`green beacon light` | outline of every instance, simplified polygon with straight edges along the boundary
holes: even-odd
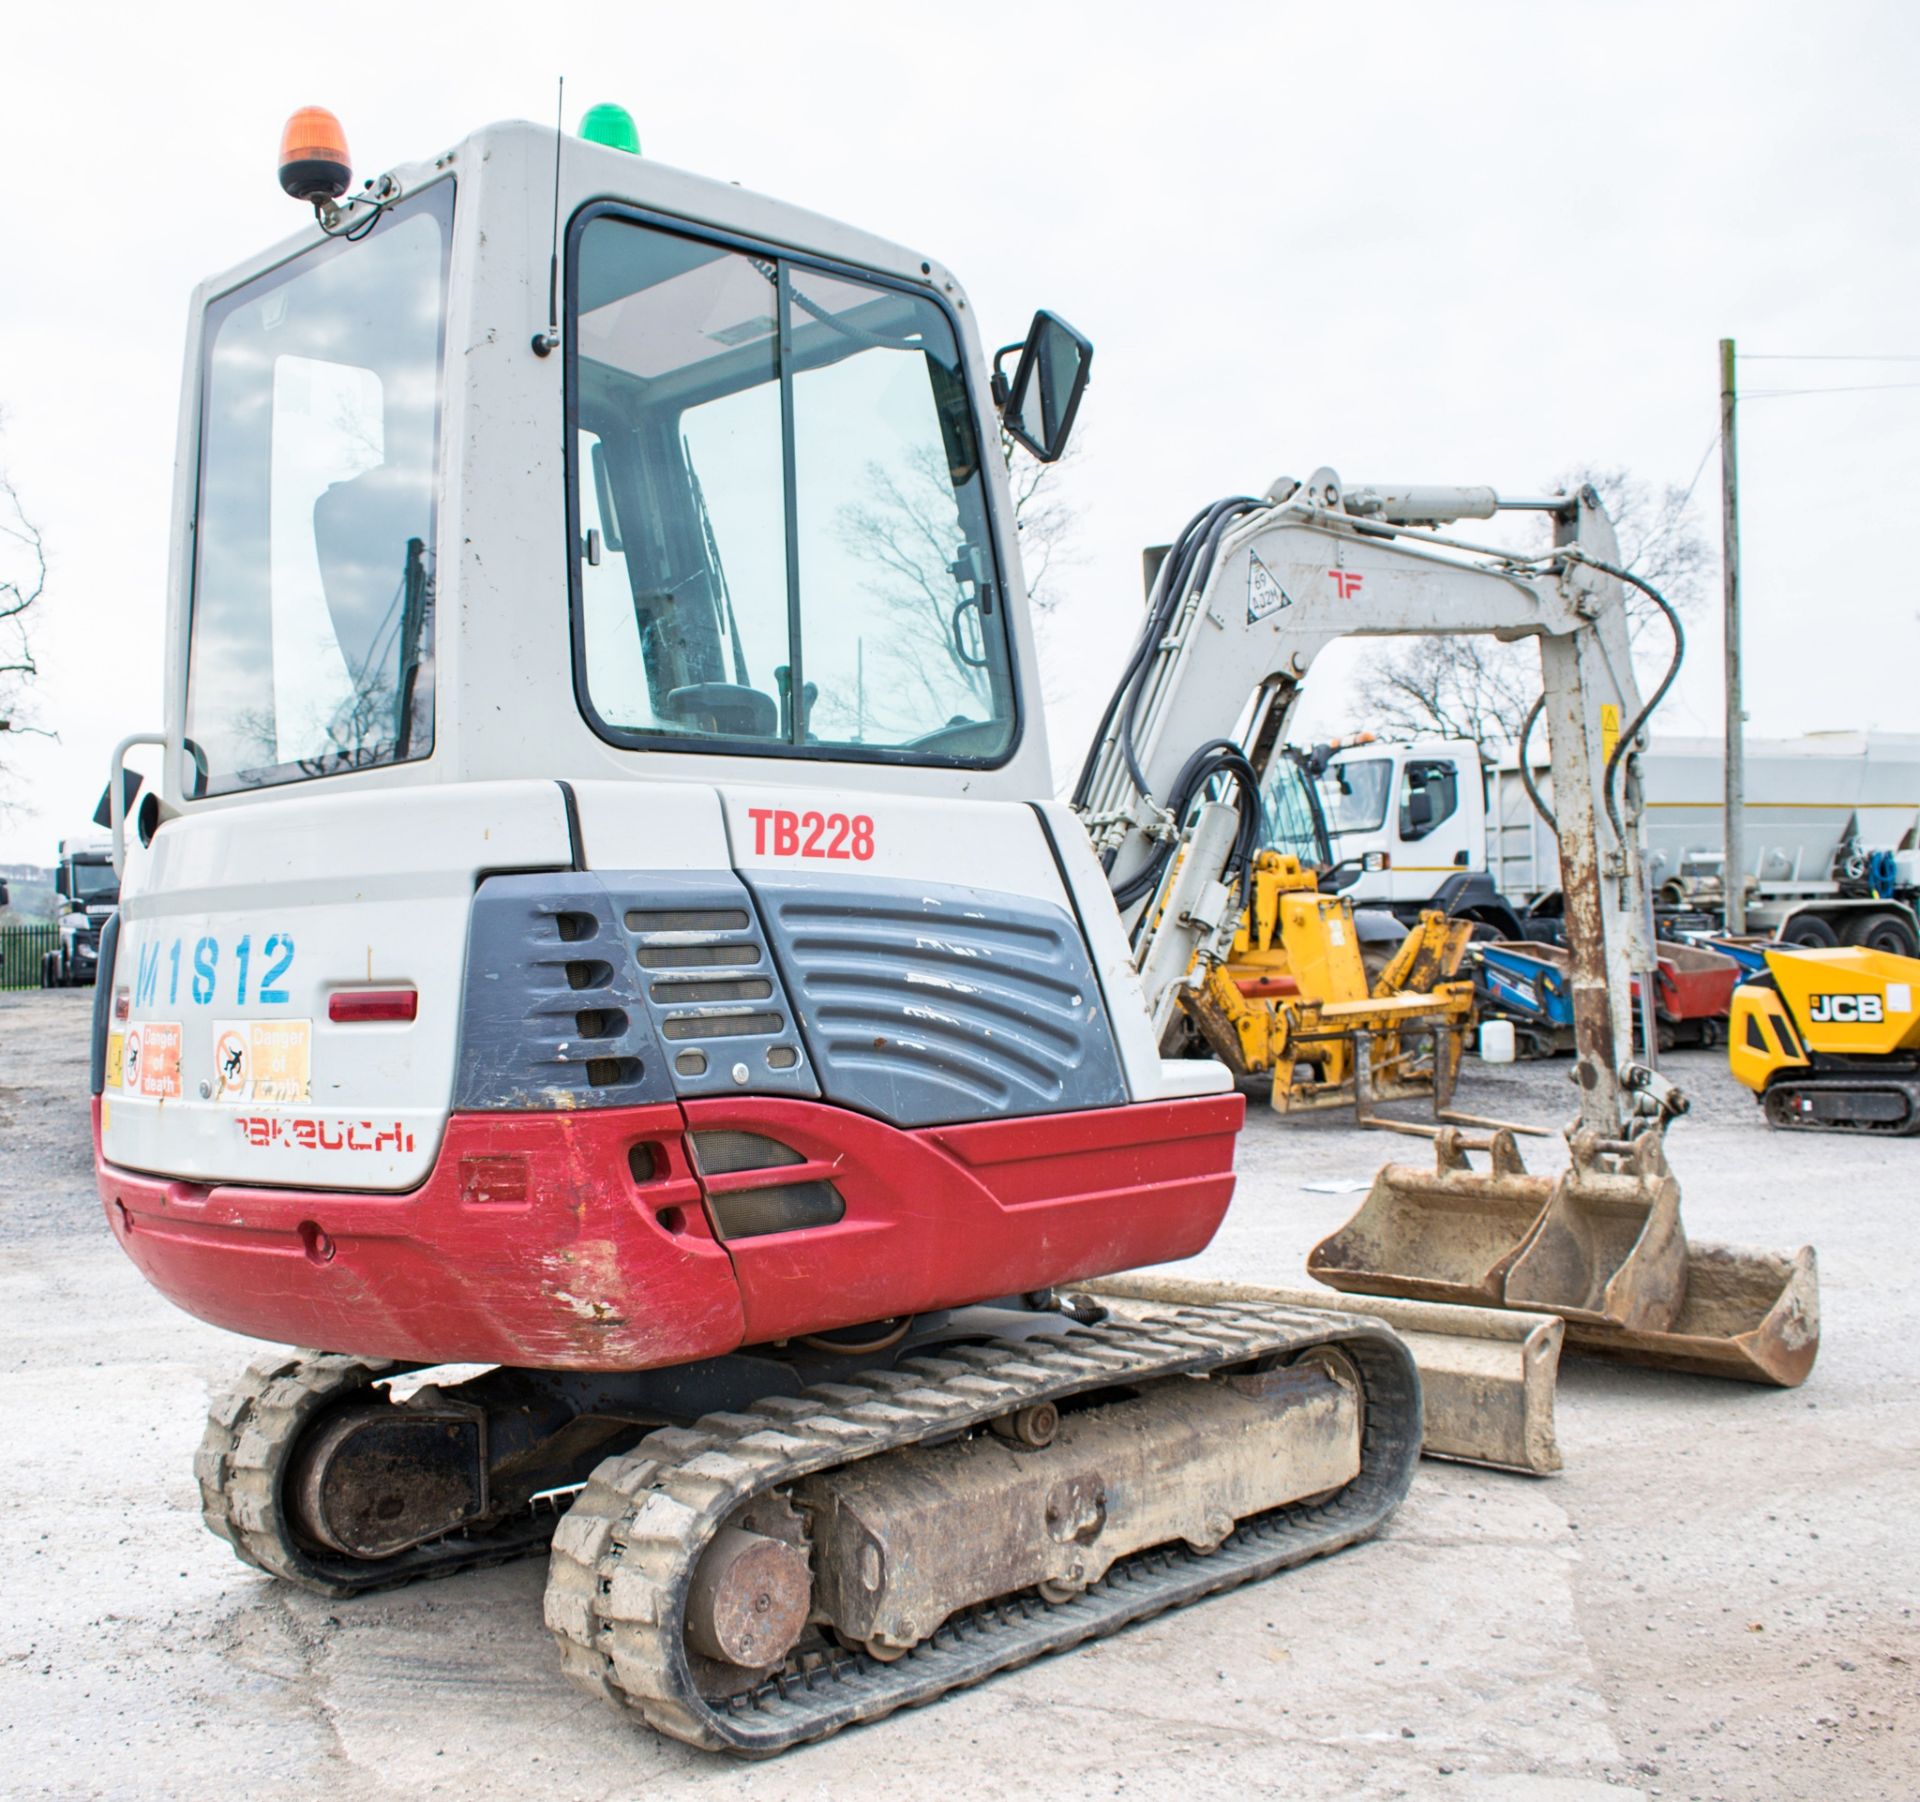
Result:
[[[641,147],[636,125],[631,114],[623,107],[608,102],[593,106],[585,113],[579,128],[579,136],[584,140],[636,155],[640,155]]]

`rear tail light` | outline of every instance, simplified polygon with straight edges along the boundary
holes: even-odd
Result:
[[[389,1022],[411,1022],[417,1018],[418,994],[414,988],[398,989],[366,989],[334,992],[329,998],[328,1017],[334,1023]]]

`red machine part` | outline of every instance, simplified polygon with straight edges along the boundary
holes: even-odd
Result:
[[[196,1317],[247,1335],[369,1357],[603,1370],[668,1367],[758,1343],[1016,1293],[1194,1254],[1210,1241],[1233,1193],[1232,1156],[1245,1102],[1235,1094],[908,1131],[817,1102],[744,1097],[620,1109],[453,1115],[428,1181],[403,1196],[193,1184],[119,1170],[101,1156],[99,1102],[94,1117],[97,1182],[114,1235],[151,1283]],[[834,1223],[721,1243],[684,1138],[687,1130],[755,1132],[792,1148],[806,1161],[706,1179],[712,1192],[830,1179],[846,1204]]]

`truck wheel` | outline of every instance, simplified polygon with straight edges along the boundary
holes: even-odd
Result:
[[[1824,948],[1830,948],[1839,945],[1839,937],[1832,925],[1822,916],[1802,913],[1787,921],[1778,934],[1779,943]]]
[[[57,953],[44,953],[41,960],[40,977],[40,986],[44,989],[51,989],[57,987]]]
[[[1848,944],[1897,956],[1912,958],[1920,955],[1920,949],[1910,925],[1897,914],[1888,910],[1861,915],[1849,923],[1845,937]]]

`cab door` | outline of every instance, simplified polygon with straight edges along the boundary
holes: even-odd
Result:
[[[1394,795],[1396,846],[1392,862],[1394,901],[1418,902],[1430,897],[1449,876],[1469,865],[1472,812],[1461,792],[1463,774],[1458,764],[1451,758],[1409,756],[1401,764]]]

